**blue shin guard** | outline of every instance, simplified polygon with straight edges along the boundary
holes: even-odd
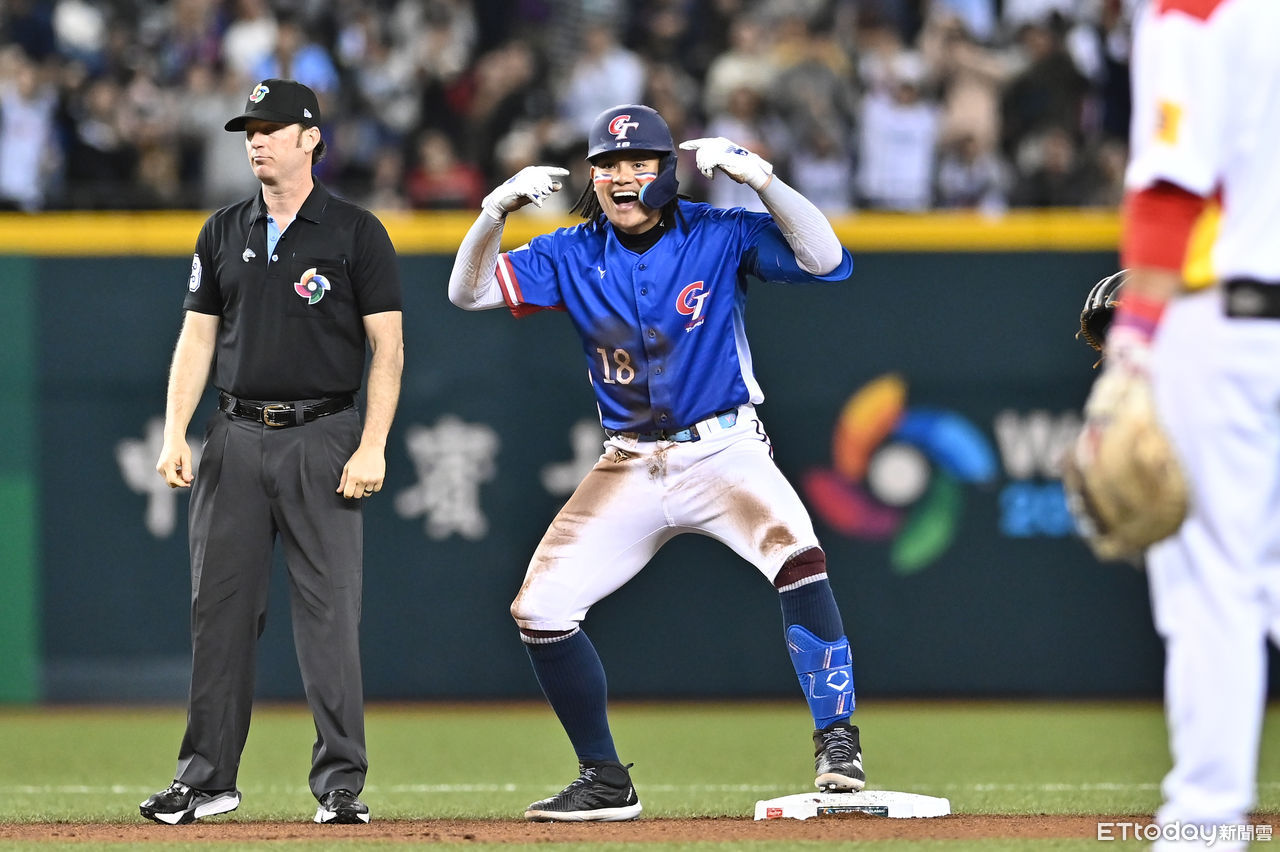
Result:
[[[832,642],[824,642],[806,628],[792,624],[786,631],[787,644],[794,667],[815,721],[816,728],[825,728],[834,722],[847,718],[855,709],[855,697],[851,655],[847,638],[843,636]]]

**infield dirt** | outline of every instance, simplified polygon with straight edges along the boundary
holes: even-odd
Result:
[[[0,825],[2,839],[146,843],[217,841],[355,839],[425,843],[490,842],[644,843],[762,841],[777,840],[866,840],[917,839],[954,840],[992,838],[1058,838],[1097,839],[1098,822],[1117,821],[1150,822],[1150,816],[1062,815],[954,815],[924,819],[892,819],[862,814],[847,814],[805,819],[756,820],[738,817],[671,819],[643,819],[621,823],[530,823],[513,820],[428,820],[378,821],[362,826],[323,826],[301,822],[259,822],[215,821],[174,827],[143,823],[37,823]]]

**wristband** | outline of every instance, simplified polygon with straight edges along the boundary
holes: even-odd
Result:
[[[1111,327],[1108,333],[1108,344],[1115,337],[1137,338],[1149,342],[1154,334],[1167,304],[1165,300],[1151,298],[1146,295],[1124,292],[1119,300]]]

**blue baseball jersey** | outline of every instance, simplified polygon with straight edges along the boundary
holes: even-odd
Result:
[[[771,215],[680,200],[676,225],[643,254],[622,246],[611,224],[602,219],[543,235],[499,257],[498,276],[507,305],[518,316],[544,309],[566,310],[579,333],[604,428],[625,431],[676,430],[746,402],[759,403],[765,398],[753,372],[744,321],[748,278],[787,283],[835,282],[849,278],[853,261],[847,249],[837,269],[818,277],[801,269]]]

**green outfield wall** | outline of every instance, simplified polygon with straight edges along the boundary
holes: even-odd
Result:
[[[1162,656],[1151,624],[1144,576],[1130,567],[1098,564],[1072,535],[1056,466],[1093,377],[1091,352],[1073,338],[1083,294],[1115,265],[1116,217],[1065,212],[1004,218],[860,216],[838,222],[838,233],[857,258],[854,277],[841,285],[792,287],[753,283],[747,317],[775,457],[812,509],[855,652],[855,671],[862,696],[1157,694]],[[0,598],[0,700],[170,700],[185,696],[189,655],[185,495],[169,490],[154,472],[169,356],[175,343],[199,214],[67,216],[0,217],[0,321],[4,334],[5,441],[0,449],[0,497],[7,531],[0,549],[7,594]],[[515,321],[505,310],[472,314],[451,307],[445,295],[452,255],[470,216],[386,217],[401,256],[405,293],[406,361],[401,405],[389,440],[387,485],[367,506],[364,650],[368,694],[374,698],[531,696],[538,691],[507,609],[544,527],[599,449],[601,435],[574,333],[565,315],[550,313]],[[689,535],[669,544],[634,582],[593,610],[585,624],[605,659],[614,696],[789,695],[794,687],[771,586],[724,547]],[[289,628],[287,584],[278,564],[258,672],[263,697],[301,697]],[[888,405],[903,429],[864,450],[869,471],[856,477],[835,469],[832,449],[841,412],[851,405]],[[510,247],[562,221],[517,215],[507,230]],[[207,397],[191,427],[196,444],[212,404]]]
[[[35,333],[37,322],[34,260],[22,257],[0,257],[0,336],[6,356],[0,360],[0,417],[4,424],[0,452],[0,579],[5,592],[0,595],[0,701],[28,701],[39,697],[39,596],[40,567],[37,543],[39,536],[39,477],[37,427],[38,412],[36,348]]]

